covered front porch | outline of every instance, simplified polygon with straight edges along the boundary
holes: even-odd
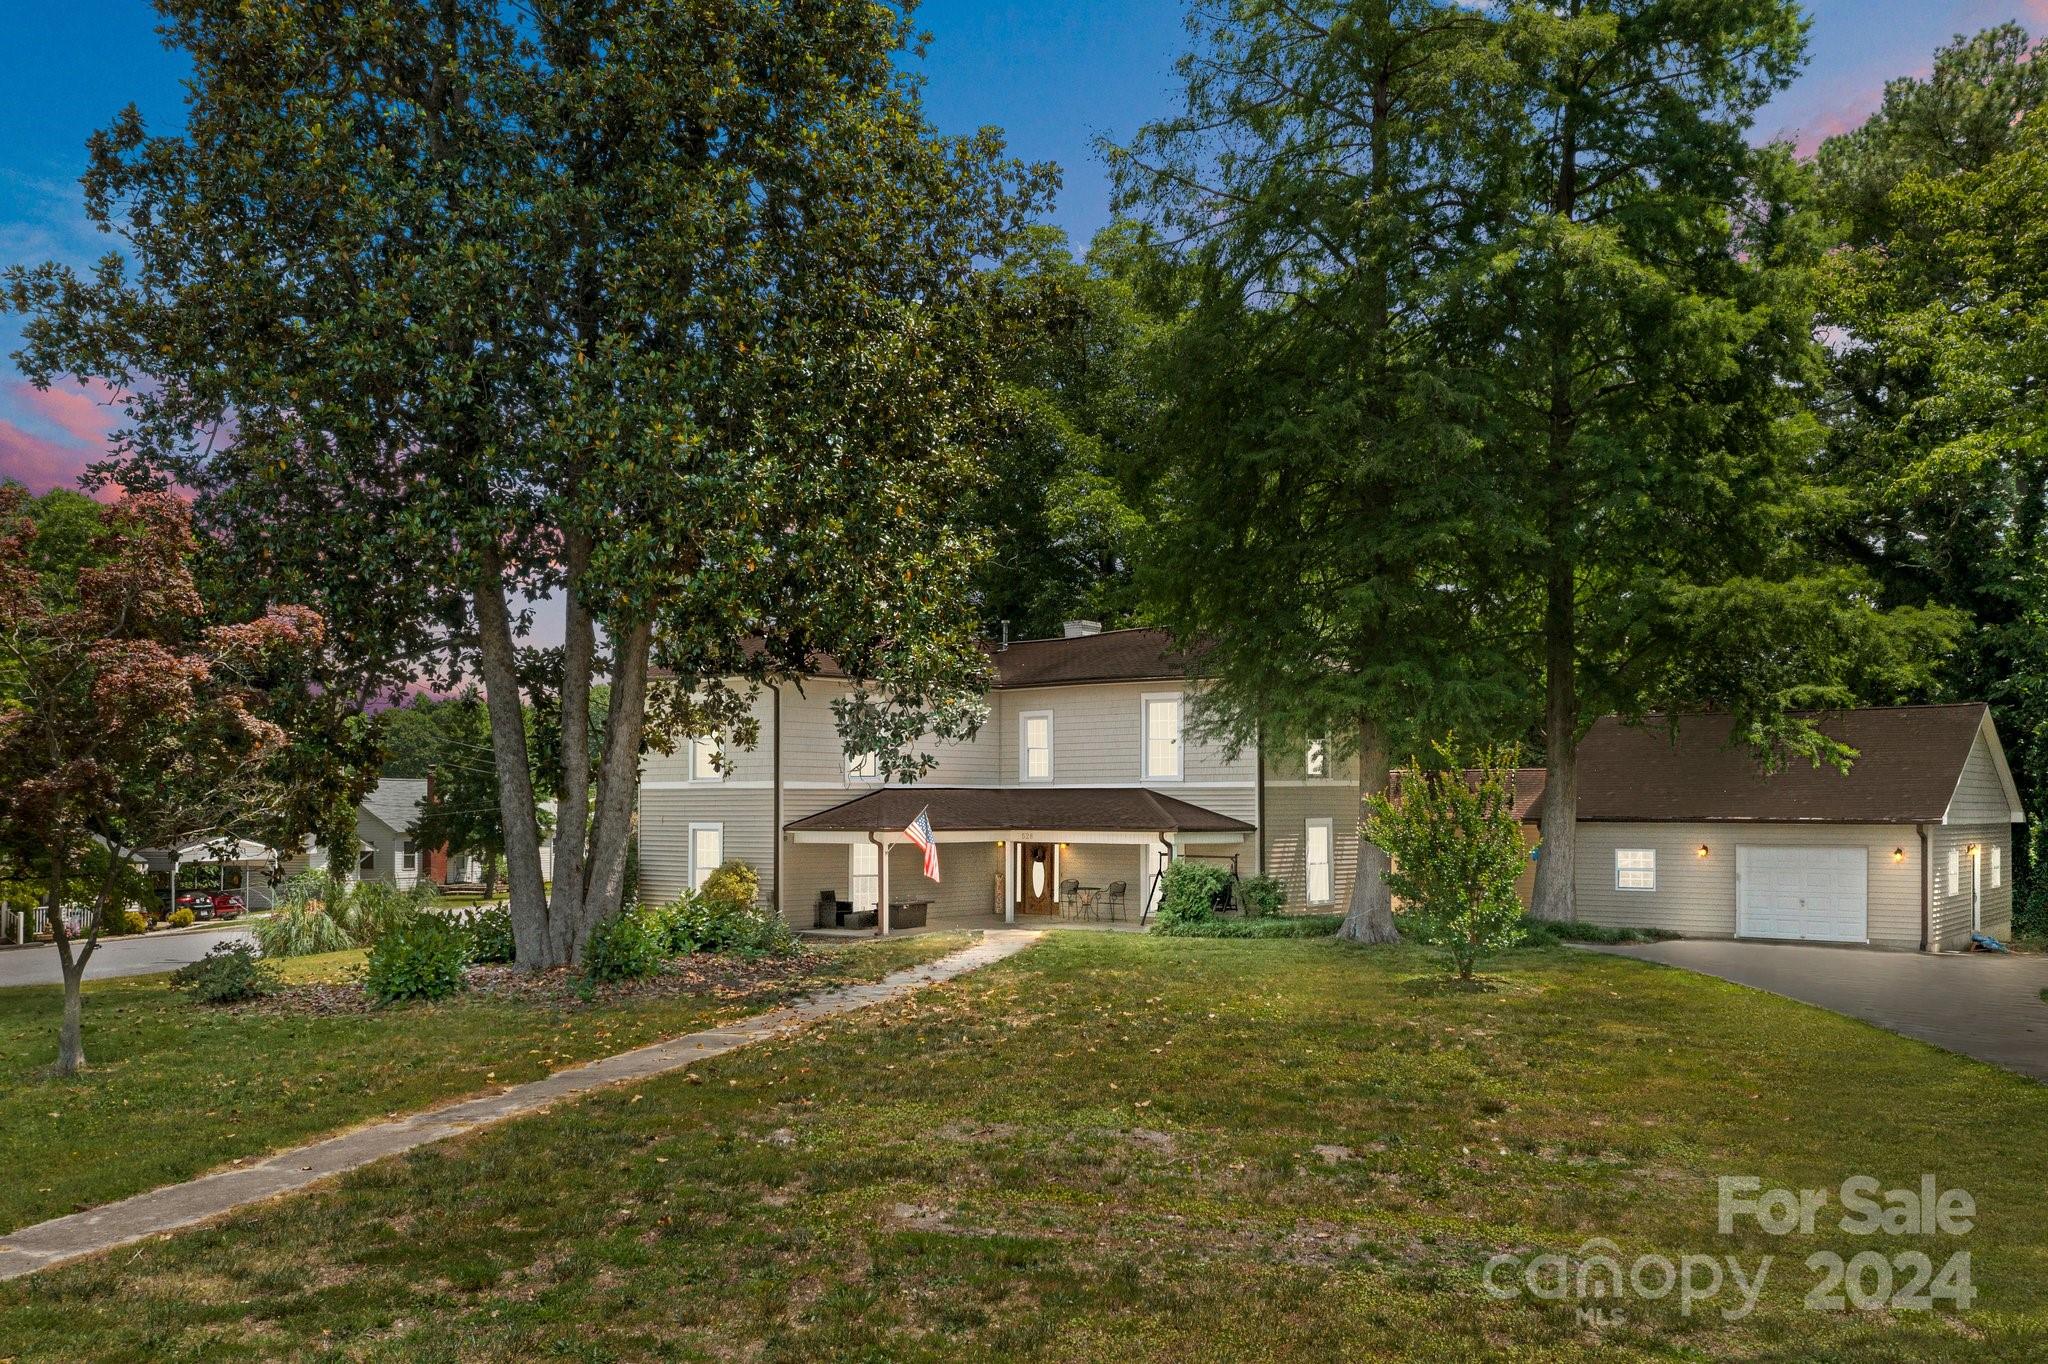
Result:
[[[1002,790],[899,787],[882,789],[786,825],[781,907],[798,931],[844,935],[884,934],[921,928],[1140,924],[1155,906],[1164,869],[1178,856],[1248,856],[1253,825],[1144,788]],[[939,880],[924,876],[922,855],[905,830],[926,811],[940,855]]]

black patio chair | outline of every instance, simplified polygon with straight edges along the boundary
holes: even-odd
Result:
[[[1059,884],[1059,900],[1067,917],[1077,913],[1078,903],[1079,882],[1078,878],[1064,878]]]
[[[1099,901],[1108,919],[1113,922],[1117,921],[1125,905],[1127,890],[1126,882],[1119,880],[1110,883],[1106,886]]]

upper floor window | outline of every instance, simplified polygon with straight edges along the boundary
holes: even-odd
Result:
[[[723,776],[718,764],[721,749],[716,737],[700,737],[690,740],[689,779],[694,782],[717,782],[722,780]]]
[[[1026,781],[1049,781],[1052,777],[1052,713],[1045,711],[1023,713],[1020,718],[1020,779]]]
[[[1327,775],[1327,761],[1325,747],[1322,741],[1314,741],[1308,745],[1305,761],[1306,775],[1310,777],[1322,777]]]
[[[1656,851],[1652,849],[1617,849],[1615,853],[1615,885],[1618,890],[1656,891]]]
[[[878,782],[881,778],[878,754],[871,752],[847,757],[846,776],[849,782]]]
[[[1146,780],[1179,780],[1182,775],[1182,697],[1178,694],[1147,695],[1143,698],[1142,775]]]

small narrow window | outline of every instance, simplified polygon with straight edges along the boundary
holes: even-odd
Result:
[[[1305,763],[1306,775],[1310,777],[1322,777],[1326,775],[1327,765],[1324,744],[1320,741],[1315,741],[1308,746]]]
[[[1310,905],[1328,905],[1333,896],[1331,848],[1333,823],[1328,819],[1310,820],[1306,825],[1305,858],[1306,899]]]
[[[1615,853],[1615,885],[1618,890],[1635,891],[1654,891],[1656,887],[1656,851],[1652,849],[1617,849]]]
[[[871,752],[849,757],[847,761],[847,779],[851,782],[876,782],[880,780],[879,755]]]
[[[1998,888],[2002,883],[2002,850],[1994,845],[1989,851],[1990,875],[1990,884],[1992,888]]]
[[[1022,715],[1020,722],[1020,779],[1027,781],[1049,781],[1052,776],[1051,735],[1052,717],[1050,712],[1030,712]]]
[[[417,851],[414,841],[406,840],[402,847],[402,868],[406,871],[417,871]]]
[[[1948,851],[1947,861],[1948,881],[1948,893],[1952,895],[1959,893],[1960,889],[1960,850],[1952,846]]]
[[[699,737],[691,740],[690,771],[690,780],[694,782],[719,782],[723,776],[719,766],[720,748],[719,741],[714,737]]]
[[[693,891],[699,891],[723,860],[723,826],[715,822],[690,825],[690,886]]]
[[[360,853],[359,864],[359,872],[364,873],[372,873],[375,869],[375,849],[365,849]]]

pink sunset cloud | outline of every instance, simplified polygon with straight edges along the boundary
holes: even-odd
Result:
[[[56,487],[77,488],[79,478],[90,464],[102,457],[104,447],[48,438],[34,434],[7,420],[0,418],[0,479],[16,481],[36,495]]]
[[[81,441],[100,446],[105,445],[109,432],[119,425],[119,412],[106,404],[110,391],[97,381],[85,386],[69,383],[42,391],[25,381],[13,384],[13,396],[20,407]]]

